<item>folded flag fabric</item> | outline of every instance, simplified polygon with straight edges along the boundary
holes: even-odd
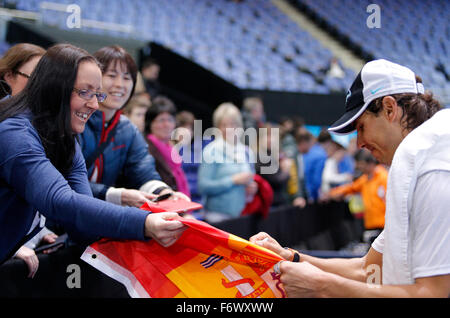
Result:
[[[157,297],[170,298],[174,297],[195,298],[262,298],[285,297],[285,293],[282,287],[279,276],[273,271],[273,266],[281,260],[280,256],[268,250],[236,236],[216,228],[202,221],[177,217],[188,227],[176,243],[166,249],[153,240],[146,241],[116,240],[103,239],[87,247],[81,258],[91,265],[112,278],[124,284],[131,297]]]
[[[183,199],[176,200],[165,200],[149,205],[146,203],[141,208],[151,211],[155,213],[164,212],[174,212],[179,213],[197,210],[203,207],[201,204],[191,201],[187,201]]]

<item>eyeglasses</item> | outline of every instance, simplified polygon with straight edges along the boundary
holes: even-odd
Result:
[[[16,70],[16,71],[13,72],[24,77],[28,79],[30,78],[30,75],[27,74]]]
[[[107,94],[93,91],[88,89],[78,89],[74,87],[73,89],[78,95],[81,98],[88,101],[92,99],[95,95],[96,97],[98,102],[104,102],[107,97]]]

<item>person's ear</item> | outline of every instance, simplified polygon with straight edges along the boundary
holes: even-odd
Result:
[[[393,122],[399,116],[400,108],[398,105],[396,100],[391,96],[384,96],[382,100],[383,111],[382,111],[384,116],[389,120],[387,121]]]
[[[7,71],[4,75],[3,77],[7,84],[10,85],[11,85],[11,83],[15,78],[15,74],[11,71]]]

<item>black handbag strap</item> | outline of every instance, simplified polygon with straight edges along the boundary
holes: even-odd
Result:
[[[86,164],[86,169],[88,170],[95,161],[103,152],[109,144],[114,136],[115,136],[115,132],[118,125],[115,125],[112,129],[108,135],[107,140],[99,145],[91,155],[85,160]]]

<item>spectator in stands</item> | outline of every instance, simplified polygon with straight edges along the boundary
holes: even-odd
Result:
[[[322,129],[317,139],[317,143],[312,147],[308,153],[304,155],[305,169],[305,181],[310,201],[320,201],[320,192],[322,185],[322,180],[325,164],[328,158],[328,153],[333,152],[333,150],[336,146],[329,132],[324,129]],[[352,159],[347,153],[338,161],[338,173],[348,173],[353,174],[354,168],[354,164]]]
[[[205,198],[206,220],[212,222],[233,217],[239,217],[247,202],[250,202],[257,190],[257,184],[252,180],[255,172],[253,164],[255,161],[253,152],[240,141],[241,137],[239,133],[242,129],[243,125],[241,113],[237,107],[230,103],[223,103],[213,112],[213,124],[215,127],[215,139],[204,148],[203,155],[203,159],[199,169],[198,180],[198,188],[200,192]]]
[[[141,73],[143,77],[145,86],[151,98],[152,99],[158,96],[161,92],[161,86],[159,82],[160,65],[155,59],[151,58],[147,58],[143,63],[141,67]]]
[[[364,257],[355,259],[321,259],[284,249],[265,233],[256,234],[251,240],[278,253],[286,259],[292,260],[294,255],[299,262],[282,262],[279,267],[284,288],[290,297],[328,296],[333,297],[450,297],[450,238],[448,210],[450,203],[450,125],[450,110],[441,110],[441,106],[429,91],[425,92],[421,79],[408,68],[385,60],[375,60],[365,64],[351,86],[346,102],[346,113],[330,127],[330,131],[343,134],[357,130],[357,142],[359,147],[368,149],[379,162],[390,166],[386,198],[386,226]]]
[[[353,178],[353,164],[351,164],[350,168],[343,171],[339,169],[339,165],[343,162],[344,158],[349,155],[348,154],[344,146],[337,142],[333,140],[327,142],[325,148],[328,156],[325,162],[324,168],[322,174],[322,180],[319,197],[322,199],[322,195],[329,192],[333,188],[337,186],[351,182]]]
[[[379,164],[377,160],[372,156],[368,150],[364,149],[360,149],[355,156],[355,159],[358,170],[364,174],[351,183],[334,188],[329,193],[325,193],[326,198],[338,200],[346,196],[357,193],[361,193],[362,198],[364,205],[364,225],[366,232],[366,237],[365,241],[372,243],[375,238],[379,235],[384,228],[385,222],[385,218],[386,200],[385,196],[387,187],[387,179],[388,173],[385,167]]]
[[[259,135],[258,142],[258,150],[257,161],[255,164],[255,169],[256,173],[262,176],[270,185],[273,191],[273,199],[272,206],[278,206],[285,205],[290,203],[287,193],[287,187],[290,176],[290,171],[293,164],[293,160],[282,153],[280,153],[280,143],[279,132],[275,134],[272,134],[272,129],[280,129],[277,125],[267,123],[261,128],[264,128],[266,132]],[[273,174],[272,171],[265,173],[264,167],[268,168],[275,166],[279,168]]]
[[[104,237],[123,239],[137,239],[142,240],[153,238],[165,246],[173,244],[181,234],[184,227],[181,222],[167,219],[176,217],[175,213],[152,214],[139,209],[122,207],[92,198],[83,157],[76,136],[83,131],[87,120],[98,107],[98,102],[105,100],[105,95],[99,92],[102,84],[102,74],[97,60],[85,51],[68,44],[61,44],[49,48],[36,67],[23,91],[16,96],[3,102],[0,110],[0,199],[0,264],[7,260],[24,243],[41,229],[40,214],[64,225],[73,236],[88,242]]]
[[[210,141],[203,139],[202,131],[199,131],[200,135],[195,136],[194,125],[195,118],[194,114],[188,111],[181,111],[176,115],[177,131],[183,134],[183,137],[177,136],[175,137],[180,148],[180,155],[182,158],[182,168],[186,176],[188,182],[191,195],[191,200],[199,203],[203,203],[201,195],[198,190],[198,172],[202,158],[202,152],[204,148]],[[181,128],[188,129],[184,133],[181,131]],[[184,136],[186,136],[186,140],[183,140]],[[189,131],[189,139],[187,136]]]
[[[21,43],[13,46],[6,52],[0,62],[0,99],[18,95],[24,89],[32,72],[41,58],[46,53],[42,47],[27,43]],[[24,260],[28,267],[29,271],[29,277],[33,278],[39,266],[39,260],[34,250],[37,244],[42,243],[53,243],[58,236],[44,226],[32,241],[25,242],[14,255],[14,257]],[[43,223],[45,223],[45,217],[42,216]]]
[[[145,114],[147,110],[151,105],[151,100],[150,96],[147,91],[142,75],[138,71],[137,75],[135,89],[133,94],[131,98],[124,108],[123,111],[124,115],[128,117],[133,124],[135,124],[138,129],[141,133],[144,133],[145,119]]]
[[[172,135],[176,127],[175,114],[176,116],[176,106],[170,99],[161,95],[153,99],[152,105],[147,111],[145,117],[145,129],[144,133],[148,146],[149,151],[155,160],[156,171],[158,172],[162,180],[173,189],[185,194],[186,196],[190,197],[189,185],[183,170],[181,166],[182,160],[178,152],[173,146],[172,140]]]
[[[357,143],[357,139],[358,138],[354,137],[350,139],[347,146],[347,150],[350,157],[351,156],[355,157],[355,156],[358,151]]]
[[[187,200],[185,195],[173,191],[168,185],[161,181],[160,177],[155,167],[155,159],[149,154],[147,144],[140,132],[121,111],[128,102],[133,94],[136,83],[137,73],[137,67],[131,55],[120,46],[108,46],[98,50],[94,55],[102,65],[102,91],[108,95],[107,99],[99,103],[99,110],[93,113],[86,124],[86,128],[80,136],[82,151],[85,158],[92,191],[95,197],[117,204],[138,207],[159,195],[166,193],[172,193]]]
[[[338,173],[344,173],[353,174],[354,170],[354,160],[347,150],[343,145],[344,142],[340,141],[336,136],[332,135],[324,129],[320,132],[319,139],[320,137],[322,147],[324,148],[326,152],[328,157],[336,152],[336,150],[341,150],[340,156],[340,160],[337,161]]]
[[[13,46],[6,52],[0,60],[0,100],[8,96],[14,96],[23,90],[32,72],[42,56],[45,54],[45,50],[39,46],[27,43],[21,43]]]
[[[189,111],[184,110],[177,113],[175,117],[176,123],[176,127],[178,128],[182,128],[187,129],[191,138],[194,136],[194,127],[195,117],[193,113]],[[186,144],[190,144],[191,140],[190,139],[186,140],[184,140],[184,135],[182,130],[178,130],[180,131],[177,131],[174,137],[175,141],[178,143]]]
[[[330,61],[329,66],[328,64],[326,75],[329,77],[339,78],[343,78],[345,77],[345,73],[338,60],[336,57],[333,57]]]
[[[329,136],[325,136],[324,134],[319,134],[317,140],[310,148],[308,152],[303,155],[304,170],[305,184],[307,190],[308,196],[308,201],[312,203],[319,199],[319,191],[321,186],[323,167],[324,169],[326,158],[327,160],[327,154],[323,146],[323,143],[329,141]]]
[[[146,86],[145,85],[145,81],[141,73],[139,72],[138,71],[137,75],[135,88],[134,93],[132,96],[133,97],[139,97],[146,100],[151,101],[151,97],[147,90]]]
[[[150,99],[143,95],[137,95],[135,94],[126,105],[123,111],[124,115],[128,117],[131,122],[138,128],[139,132],[144,133],[145,123],[145,115],[148,109],[151,105]]]
[[[305,129],[301,130],[299,129],[296,136],[297,150],[294,160],[293,164],[290,170],[290,178],[288,182],[288,193],[294,206],[301,208],[305,207],[309,197],[308,192],[305,181],[305,176],[304,155],[309,152],[314,142],[314,138],[312,134]]]
[[[253,128],[257,129],[261,127],[266,122],[266,118],[264,109],[264,105],[263,101],[261,97],[253,96],[255,97],[246,97],[243,101],[243,108],[242,113],[244,129]]]
[[[297,116],[293,119],[290,117],[282,117],[280,121],[281,150],[290,158],[294,158],[297,152],[297,146],[295,136],[297,134],[297,130],[304,128],[304,122],[303,118]]]

